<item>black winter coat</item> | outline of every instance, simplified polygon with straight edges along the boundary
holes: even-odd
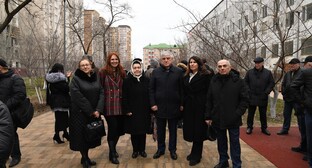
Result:
[[[140,77],[140,81],[139,81],[130,74],[129,74],[128,78],[124,79],[123,85],[122,100],[123,114],[126,114],[130,112],[133,114],[130,116],[126,116],[125,119],[125,132],[131,134],[144,134],[148,133],[150,127],[151,121],[150,113],[151,111],[150,107],[148,90],[149,84],[149,79],[143,75]]]
[[[299,92],[295,89],[291,87],[291,85],[292,81],[298,77],[302,72],[302,70],[300,67],[299,69],[293,72],[290,71],[285,74],[282,83],[282,93],[284,101],[289,102],[297,101],[295,100],[297,99],[295,98],[300,97],[300,92]]]
[[[0,165],[3,164],[5,164],[10,155],[12,149],[14,136],[15,133],[12,119],[9,111],[6,105],[1,101],[0,102]]]
[[[70,103],[69,88],[68,83],[64,74],[60,72],[56,73],[50,73],[46,75],[46,79],[48,83],[47,82],[48,88],[48,92],[49,100],[48,104],[50,105],[51,109],[57,108],[61,108],[65,109],[70,107]],[[51,78],[50,79],[51,76],[55,76]]]
[[[205,140],[205,133],[207,128],[207,124],[205,122],[205,107],[207,95],[208,90],[211,78],[211,74],[201,74],[197,73],[189,83],[190,76],[188,75],[184,77],[184,100],[183,123],[183,134],[184,140],[191,142],[194,141],[201,141]]]
[[[248,98],[249,100],[248,92],[248,88],[245,81],[231,71],[229,75],[224,75],[216,74],[212,79],[209,88],[207,97],[206,112],[205,116],[206,120],[212,120],[212,125],[221,129],[225,129],[236,128],[242,125],[242,116],[245,112],[248,107]]]
[[[291,87],[292,87],[298,90],[303,86],[304,101],[303,99],[304,108],[308,111],[306,112],[312,113],[312,69],[304,69],[300,75],[292,82]]]
[[[8,109],[11,111],[21,103],[26,97],[26,87],[24,81],[20,76],[16,75],[12,76],[14,73],[14,71],[10,69],[9,71],[3,74],[0,74],[0,99],[3,103],[7,105]]]
[[[271,72],[263,67],[261,70],[258,70],[254,68],[247,71],[247,73],[245,77],[245,83],[246,81],[248,88],[249,86],[250,105],[257,106],[267,106],[268,102],[268,96],[273,89],[275,84],[274,81],[273,77]]]
[[[92,116],[93,112],[98,111],[103,115],[104,103],[104,93],[98,77],[96,73],[93,73],[90,77],[79,69],[77,69],[70,83],[71,106],[70,113],[69,123],[70,145],[70,149],[75,151],[79,151],[85,149],[93,148],[100,145],[102,141],[96,141],[91,143],[87,143],[85,139],[85,128],[87,124],[94,120]]]
[[[158,110],[156,114],[156,117],[168,119],[177,118],[181,116],[180,108],[183,104],[183,73],[181,69],[176,67],[172,66],[168,69],[165,69],[162,65],[153,71],[151,76],[149,90],[150,102],[151,106],[158,105]]]

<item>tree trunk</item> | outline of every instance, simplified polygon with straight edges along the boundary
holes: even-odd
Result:
[[[276,84],[273,90],[273,97],[270,96],[269,101],[270,99],[270,112],[271,118],[276,118],[276,106],[278,98],[278,96],[279,92],[277,87]]]

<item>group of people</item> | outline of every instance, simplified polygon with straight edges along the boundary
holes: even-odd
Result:
[[[252,134],[254,117],[257,106],[259,108],[262,134],[270,135],[267,125],[266,113],[269,94],[275,85],[271,72],[263,67],[264,59],[259,57],[254,59],[255,67],[248,71],[244,79],[241,78],[239,73],[233,69],[230,62],[224,59],[217,61],[216,75],[211,68],[205,64],[206,61],[196,56],[189,57],[185,70],[173,65],[173,55],[169,50],[161,53],[159,64],[149,68],[145,73],[141,59],[134,59],[131,64],[131,68],[127,73],[122,66],[117,53],[110,53],[103,68],[97,69],[89,57],[84,57],[80,60],[74,73],[69,72],[65,74],[63,64],[55,63],[52,68],[46,76],[47,86],[47,101],[55,115],[55,133],[52,140],[56,143],[64,143],[64,138],[69,141],[71,150],[80,152],[82,167],[87,168],[97,164],[90,159],[88,153],[90,149],[101,145],[101,139],[96,139],[92,141],[86,139],[86,125],[92,121],[99,120],[104,116],[108,126],[107,141],[109,148],[109,161],[114,164],[119,164],[119,155],[116,149],[119,138],[126,133],[131,135],[131,141],[133,149],[132,158],[147,157],[145,150],[147,134],[152,132],[151,128],[152,124],[151,115],[156,116],[157,138],[157,150],[152,159],[157,159],[166,153],[166,128],[168,123],[169,137],[169,144],[168,149],[172,160],[177,160],[177,126],[182,117],[183,123],[183,137],[185,141],[192,142],[192,147],[187,158],[191,167],[201,162],[204,141],[208,139],[207,134],[208,127],[213,127],[216,131],[217,147],[219,155],[219,162],[214,168],[229,167],[229,157],[232,161],[233,167],[241,167],[241,149],[239,140],[240,128],[242,124],[242,116],[248,108],[247,134]],[[282,86],[282,92],[285,100],[284,115],[285,120],[282,129],[277,135],[284,135],[288,133],[292,108],[295,109],[302,138],[300,146],[292,150],[307,153],[310,165],[312,164],[311,156],[312,148],[311,139],[312,134],[310,129],[312,121],[311,102],[312,57],[308,56],[305,62],[305,70],[298,69],[299,60],[293,58],[289,63],[291,67],[290,72],[286,73]],[[26,89],[22,78],[16,77],[12,83],[13,70],[9,69],[5,61],[0,59],[0,81],[1,87],[0,100],[1,122],[12,123],[9,112],[12,108],[26,97]],[[0,147],[0,167],[4,167],[10,153],[12,158],[9,166],[13,167],[19,163],[21,159],[18,136],[16,132],[17,127],[10,123],[7,128],[8,137],[12,141],[6,141],[5,148]],[[228,152],[228,135],[230,139],[230,158]],[[63,132],[62,139],[59,133]],[[4,155],[4,150],[9,151]]]

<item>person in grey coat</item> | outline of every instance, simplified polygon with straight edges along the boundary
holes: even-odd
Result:
[[[103,89],[101,85],[97,74],[93,72],[91,65],[92,63],[89,59],[85,58],[79,62],[79,68],[75,72],[70,84],[71,105],[69,123],[70,149],[74,151],[80,151],[82,157],[81,160],[81,164],[83,164],[83,168],[88,167],[97,163],[95,161],[91,161],[88,155],[89,148],[95,148],[101,144],[101,139],[96,140],[91,142],[88,142],[85,137],[86,135],[85,126],[89,123],[100,117],[100,114],[103,114],[104,104],[104,96]]]
[[[149,92],[151,108],[156,113],[157,123],[157,143],[158,149],[152,158],[156,159],[165,154],[165,140],[166,124],[168,121],[169,135],[169,147],[170,155],[173,160],[177,159],[176,149],[177,137],[177,124],[178,120],[181,115],[181,111],[183,111],[183,74],[181,69],[172,65],[173,55],[170,51],[166,51],[161,54],[161,66],[153,71],[150,81]]]
[[[249,88],[250,103],[248,108],[247,125],[247,129],[246,133],[251,134],[253,129],[254,117],[257,106],[259,108],[261,127],[262,133],[266,135],[270,135],[270,133],[267,128],[267,116],[266,116],[268,101],[268,96],[273,89],[274,85],[275,85],[274,80],[272,74],[268,69],[264,68],[264,59],[260,57],[258,57],[254,59],[255,67],[252,69],[248,70],[244,79]]]
[[[5,168],[6,166],[6,162],[9,157],[10,154],[13,146],[14,132],[14,128],[12,119],[9,111],[6,105],[1,101],[0,102],[0,145],[0,168]]]

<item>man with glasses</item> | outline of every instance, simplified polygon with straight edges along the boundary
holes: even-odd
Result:
[[[216,129],[217,133],[217,142],[219,157],[219,163],[213,168],[225,168],[229,167],[228,145],[228,141],[227,134],[229,134],[230,144],[230,153],[232,161],[233,168],[240,168],[242,163],[241,158],[241,149],[239,139],[239,135],[240,133],[239,128],[242,124],[242,116],[245,112],[248,106],[248,88],[244,80],[240,78],[238,74],[232,71],[231,70],[231,63],[227,60],[220,60],[217,65],[218,74],[214,75],[212,79],[208,90],[206,106],[205,121],[208,125],[212,125]]]
[[[245,77],[245,81],[247,84],[249,88],[249,92],[250,100],[248,110],[247,125],[247,129],[246,133],[251,134],[253,129],[254,117],[257,106],[258,107],[260,115],[261,129],[262,133],[268,136],[272,134],[267,130],[267,119],[266,115],[268,102],[268,96],[273,89],[274,85],[275,85],[274,80],[272,74],[268,69],[264,68],[264,59],[260,57],[258,57],[254,59],[255,67],[252,69],[248,70]]]
[[[152,158],[156,159],[165,154],[166,125],[168,121],[169,137],[169,146],[170,156],[174,161],[178,157],[176,153],[177,135],[177,123],[183,109],[182,102],[183,97],[182,92],[182,80],[183,74],[181,69],[172,65],[173,59],[173,54],[169,51],[165,51],[161,54],[160,63],[160,67],[153,70],[150,81],[150,86],[149,91],[151,107],[152,111],[154,111],[157,119],[157,145],[158,149]]]

